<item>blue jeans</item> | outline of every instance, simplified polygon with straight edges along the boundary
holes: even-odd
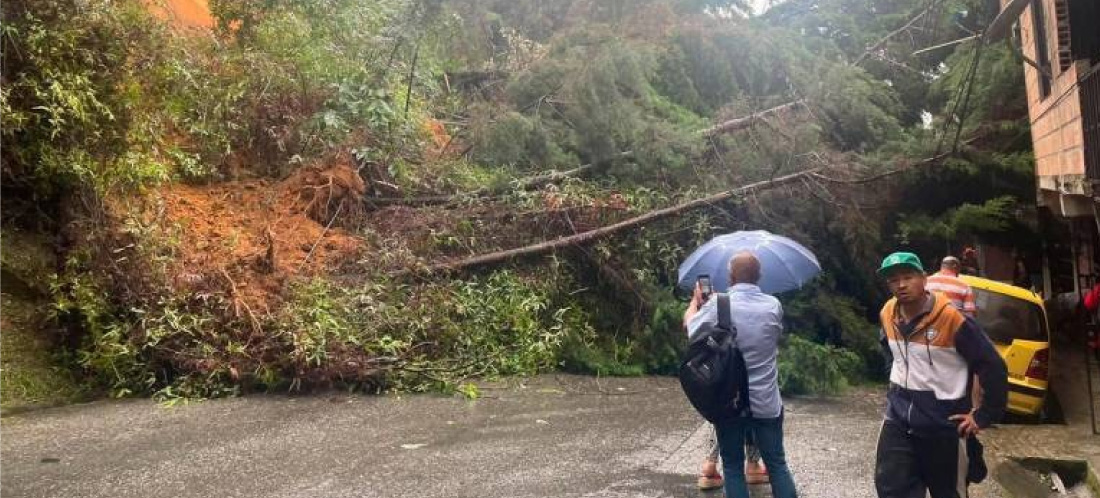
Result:
[[[751,429],[755,437],[757,446],[768,471],[773,498],[797,498],[794,481],[786,462],[783,444],[783,414],[778,417],[769,419],[745,418],[736,418],[716,425],[719,444],[723,462],[726,498],[749,498],[748,488],[745,480],[744,469],[744,441],[746,429]]]

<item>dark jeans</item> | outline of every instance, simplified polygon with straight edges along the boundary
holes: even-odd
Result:
[[[924,498],[926,491],[934,498],[963,498],[967,497],[966,478],[968,463],[964,440],[952,433],[932,436],[920,436],[909,433],[902,427],[886,420],[879,436],[876,462],[875,485],[879,498]]]
[[[744,449],[746,430],[751,431],[768,471],[773,498],[797,498],[796,488],[791,474],[786,462],[783,444],[783,414],[778,417],[769,419],[743,418],[732,419],[716,425],[724,472],[726,498],[749,498],[744,472]]]

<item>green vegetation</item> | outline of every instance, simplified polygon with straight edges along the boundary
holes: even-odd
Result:
[[[81,399],[90,394],[90,389],[73,372],[71,359],[60,354],[58,345],[66,338],[45,319],[40,310],[49,306],[48,285],[41,277],[51,272],[53,263],[49,258],[49,243],[33,233],[5,230],[0,237],[0,276],[3,282],[3,292],[0,296],[0,348],[4,352],[0,357],[0,407],[4,412],[30,406],[59,404]]]
[[[817,343],[794,335],[779,354],[780,387],[783,392],[796,395],[801,394],[837,394],[849,386],[850,379],[858,379],[860,359],[857,355],[842,348]]]
[[[43,383],[46,378],[104,389],[115,395],[154,395],[169,402],[262,389],[287,391],[340,385],[374,392],[439,390],[477,397],[476,379],[555,369],[614,376],[674,372],[684,339],[680,324],[684,303],[674,295],[676,266],[691,249],[717,233],[756,227],[787,234],[815,249],[826,271],[813,286],[784,297],[791,337],[782,355],[783,385],[791,393],[835,392],[858,380],[881,376],[875,312],[885,295],[872,270],[879,255],[901,246],[933,258],[978,240],[1020,249],[1023,213],[1035,207],[1020,61],[1010,49],[966,44],[916,57],[912,50],[960,37],[990,19],[986,1],[952,1],[929,13],[920,31],[886,41],[882,53],[864,51],[925,7],[891,0],[788,0],[753,18],[741,1],[653,0],[602,2],[571,0],[261,0],[211,2],[217,28],[208,34],[166,25],[137,1],[39,0],[4,3],[2,227],[43,238],[58,263],[23,264],[20,250],[4,250],[5,294],[12,284],[7,272],[32,285],[51,313],[34,317],[22,302],[4,300],[26,332],[27,355],[42,353],[66,366],[64,375],[33,374],[18,382],[7,362],[20,341],[5,329],[5,397],[75,392]],[[876,174],[957,148],[949,160],[865,185],[813,180],[712,205],[542,258],[515,259],[493,267],[424,276],[425,267],[583,232],[718,191],[818,166],[836,180]],[[800,99],[806,107],[766,117],[730,132],[703,137],[701,129]],[[528,178],[588,164],[583,172],[534,185]],[[62,329],[57,342],[33,335]]]
[[[0,398],[3,402],[0,406],[5,412],[14,408],[65,403],[81,399],[89,394],[89,390],[74,374],[65,360],[50,354],[53,345],[39,335],[46,325],[40,320],[35,308],[42,303],[4,293],[0,302],[0,313],[4,315],[0,347],[4,352],[0,373]]]

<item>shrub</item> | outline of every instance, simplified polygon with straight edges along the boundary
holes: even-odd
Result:
[[[852,352],[842,348],[819,344],[796,335],[791,335],[787,343],[779,353],[779,384],[782,391],[789,394],[838,394],[850,385],[851,381],[857,378],[861,363],[859,357]]]
[[[0,112],[4,117],[3,177],[6,188],[27,188],[38,198],[46,198],[87,186],[102,194],[116,186],[133,187],[166,179],[166,166],[152,157],[137,127],[146,108],[142,104],[140,77],[143,67],[154,64],[156,50],[145,51],[150,47],[159,47],[164,37],[138,2],[46,0],[33,2],[10,2],[4,6],[4,88],[0,94]]]
[[[143,314],[136,327],[111,329],[110,334],[100,334],[86,354],[98,374],[107,377],[126,393],[157,388],[160,398],[205,397],[231,393],[243,385],[272,388],[346,385],[375,390],[456,390],[468,378],[534,374],[557,366],[564,339],[593,334],[585,317],[574,308],[551,306],[554,280],[542,281],[503,270],[484,277],[416,287],[376,283],[356,288],[339,287],[321,279],[292,284],[289,302],[276,316],[259,324],[264,332],[257,337],[247,322],[209,314],[214,310],[231,308],[231,302],[209,303],[198,307],[176,300]],[[116,372],[106,368],[119,357],[129,361],[130,368]],[[154,379],[153,364],[171,370],[166,375]]]

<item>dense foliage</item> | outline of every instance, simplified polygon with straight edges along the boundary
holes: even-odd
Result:
[[[1019,214],[1034,205],[1020,60],[1006,47],[964,44],[918,56],[912,50],[963,36],[990,18],[988,1],[940,2],[936,9],[903,0],[788,0],[753,18],[741,1],[445,0],[214,1],[214,31],[171,28],[136,1],[48,0],[4,3],[3,140],[4,225],[58,235],[58,267],[51,278],[55,320],[76,340],[56,346],[71,351],[75,367],[117,394],[158,392],[168,398],[218,395],[249,388],[296,388],[342,384],[377,390],[457,389],[474,395],[469,378],[534,373],[554,368],[606,374],[671,373],[682,344],[682,301],[674,293],[676,265],[692,248],[718,232],[759,227],[791,235],[816,250],[826,271],[813,286],[784,297],[792,338],[784,348],[782,383],[791,392],[828,392],[881,372],[874,313],[884,296],[871,270],[882,253],[907,246],[931,258],[977,241],[1005,243],[1004,232],[1026,230]],[[420,267],[575,233],[709,193],[811,167],[874,174],[949,150],[958,150],[949,160],[865,185],[839,182],[794,185],[663,220],[623,236],[474,274],[405,278]],[[239,226],[198,244],[185,243],[197,220],[169,217],[181,199],[217,192],[215,204],[270,186],[293,186],[289,210],[251,237]],[[708,126],[795,100],[805,107],[763,119],[735,132],[702,136]],[[331,229],[357,244],[359,253],[312,268]],[[319,237],[278,246],[275,225],[299,214]],[[529,190],[519,178],[591,164],[583,175]],[[181,261],[206,261],[208,248],[256,248],[242,259],[182,268]],[[458,195],[448,206],[383,206],[380,198]],[[918,14],[922,29],[877,43]],[[348,167],[357,179],[313,174],[336,165]],[[273,195],[249,198],[273,210],[283,204]],[[287,245],[305,258],[285,265]]]

